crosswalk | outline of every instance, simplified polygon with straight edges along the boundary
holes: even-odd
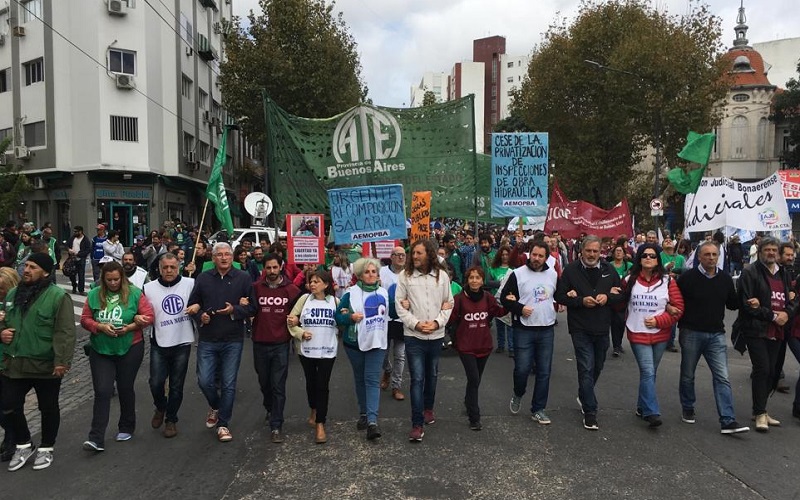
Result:
[[[57,271],[57,285],[68,293],[73,303],[73,307],[75,318],[75,326],[80,326],[80,319],[83,308],[86,301],[86,296],[72,293],[72,288],[71,283],[67,277],[63,276],[60,271]],[[93,276],[89,267],[88,272],[85,276],[86,291],[88,291],[93,281]]]

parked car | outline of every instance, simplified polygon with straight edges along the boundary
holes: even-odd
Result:
[[[270,243],[274,243],[276,240],[275,235],[276,229],[272,227],[252,227],[250,228],[234,228],[233,234],[227,236],[227,240],[234,249],[245,240],[251,241],[255,247],[265,235]],[[227,231],[224,229],[213,234],[209,237],[209,241],[213,246],[219,239],[222,234],[227,235]],[[285,231],[279,230],[277,235],[281,238],[286,238],[287,234]]]

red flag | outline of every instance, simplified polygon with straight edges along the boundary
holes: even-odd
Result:
[[[578,238],[581,233],[591,234],[601,237],[610,237],[615,238],[622,234],[631,236],[633,231],[630,212],[626,198],[608,211],[584,201],[568,200],[556,182],[554,184],[544,228],[545,232],[557,231],[565,238]]]

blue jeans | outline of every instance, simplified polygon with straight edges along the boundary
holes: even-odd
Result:
[[[515,351],[513,379],[515,396],[521,397],[525,394],[529,375],[535,362],[535,383],[531,403],[531,413],[546,409],[548,399],[554,341],[554,327],[549,327],[541,330],[531,330],[516,328],[512,330],[514,339]]]
[[[570,332],[575,353],[578,376],[579,394],[583,412],[592,415],[596,415],[598,405],[594,391],[594,387],[603,368],[609,344],[609,334],[594,335],[582,332]]]
[[[286,399],[286,381],[288,374],[288,366],[290,346],[290,342],[275,344],[269,344],[257,342],[253,342],[253,349],[254,365],[262,395],[262,403],[269,415],[271,430],[281,430],[284,420],[283,415]]]
[[[660,410],[656,394],[656,373],[662,357],[667,347],[667,341],[653,344],[647,344],[631,343],[631,349],[637,361],[640,376],[637,406],[641,410],[643,418],[653,415],[660,416]]]
[[[151,339],[150,358],[150,368],[149,383],[151,392],[156,410],[166,413],[166,421],[175,423],[179,420],[177,414],[183,400],[183,388],[188,367],[191,348],[190,344],[167,347],[160,347]],[[165,385],[168,379],[169,390],[167,397],[165,394]]]
[[[794,355],[796,359],[800,363],[800,340],[796,337],[792,336],[788,338],[787,344],[789,348]],[[800,410],[800,376],[795,388],[795,396],[793,404],[793,409]]]
[[[424,426],[423,410],[432,410],[434,406],[438,372],[438,364],[441,351],[441,339],[431,340],[423,340],[410,336],[405,337],[407,359],[411,379],[410,390],[412,413],[412,426]]]
[[[355,389],[359,408],[359,413],[366,416],[369,424],[377,423],[380,398],[380,381],[383,363],[387,350],[378,348],[365,351],[345,346],[345,350],[350,361],[354,376]]]
[[[681,328],[679,336],[679,341],[682,351],[679,390],[681,405],[684,410],[694,410],[696,398],[694,385],[696,368],[700,358],[703,357],[712,373],[713,391],[720,423],[723,426],[735,421],[732,390],[728,379],[727,358],[727,348],[725,332],[703,332]]]
[[[515,344],[512,326],[507,325],[498,318],[495,318],[495,322],[497,334],[497,348],[505,348],[507,342],[508,352],[514,352]]]
[[[235,398],[237,377],[241,359],[243,346],[243,342],[217,342],[199,341],[197,349],[197,374],[198,384],[208,403],[211,408],[219,410],[218,417],[218,427],[228,427],[231,418]],[[216,384],[216,375],[219,369],[220,377],[220,389],[218,390]]]

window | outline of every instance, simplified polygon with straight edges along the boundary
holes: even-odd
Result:
[[[212,100],[212,116],[220,119],[221,121],[221,108],[219,104],[214,100]]]
[[[514,79],[514,77],[513,76],[509,76],[508,78],[507,76],[507,83],[513,83]]]
[[[494,85],[492,85],[491,90],[491,95],[492,97],[496,97],[497,93],[497,87]]]
[[[747,139],[748,121],[746,117],[740,115],[734,118],[731,128],[731,158],[737,159],[746,158],[747,156]]]
[[[46,146],[45,127],[45,121],[41,121],[24,125],[24,142],[26,147]]]
[[[194,152],[194,137],[190,134],[184,132],[183,143],[183,148],[184,156],[187,157],[189,152]]]
[[[131,51],[116,49],[110,49],[109,52],[108,68],[110,72],[135,76],[135,65],[136,53]]]
[[[110,115],[110,140],[115,141],[138,142],[138,117],[132,117],[118,116]]]
[[[759,159],[766,159],[767,119],[762,117],[759,121],[757,128],[757,153]]]
[[[208,110],[208,94],[200,88],[199,93],[199,107],[204,110]]]
[[[713,146],[712,155],[713,158],[719,158],[719,131],[718,127],[714,127],[713,131],[715,138]]]
[[[746,94],[737,94],[733,95],[732,100],[736,102],[745,102],[749,100],[749,96]]]
[[[8,137],[11,137],[12,133],[12,128],[8,128],[4,129],[0,129],[0,142],[1,142]]]
[[[10,75],[9,69],[5,69],[0,71],[0,93],[6,92],[9,90],[8,79]]]
[[[183,12],[180,15],[180,28],[181,36],[186,43],[191,47],[194,47],[193,38],[193,27],[187,16]]]
[[[25,75],[25,85],[29,86],[35,83],[44,81],[44,77],[43,58],[37,59],[23,64]]]
[[[513,68],[514,66],[513,60],[512,62],[508,62],[507,65],[508,68]]]
[[[208,163],[209,157],[210,147],[206,142],[199,141],[198,143],[197,160],[202,163]]]
[[[42,0],[29,0],[20,4],[20,8],[21,12],[22,22],[25,23],[35,20],[42,17]]]
[[[186,75],[182,75],[182,83],[181,92],[183,96],[188,99],[191,99],[192,93],[192,80],[187,77]]]

